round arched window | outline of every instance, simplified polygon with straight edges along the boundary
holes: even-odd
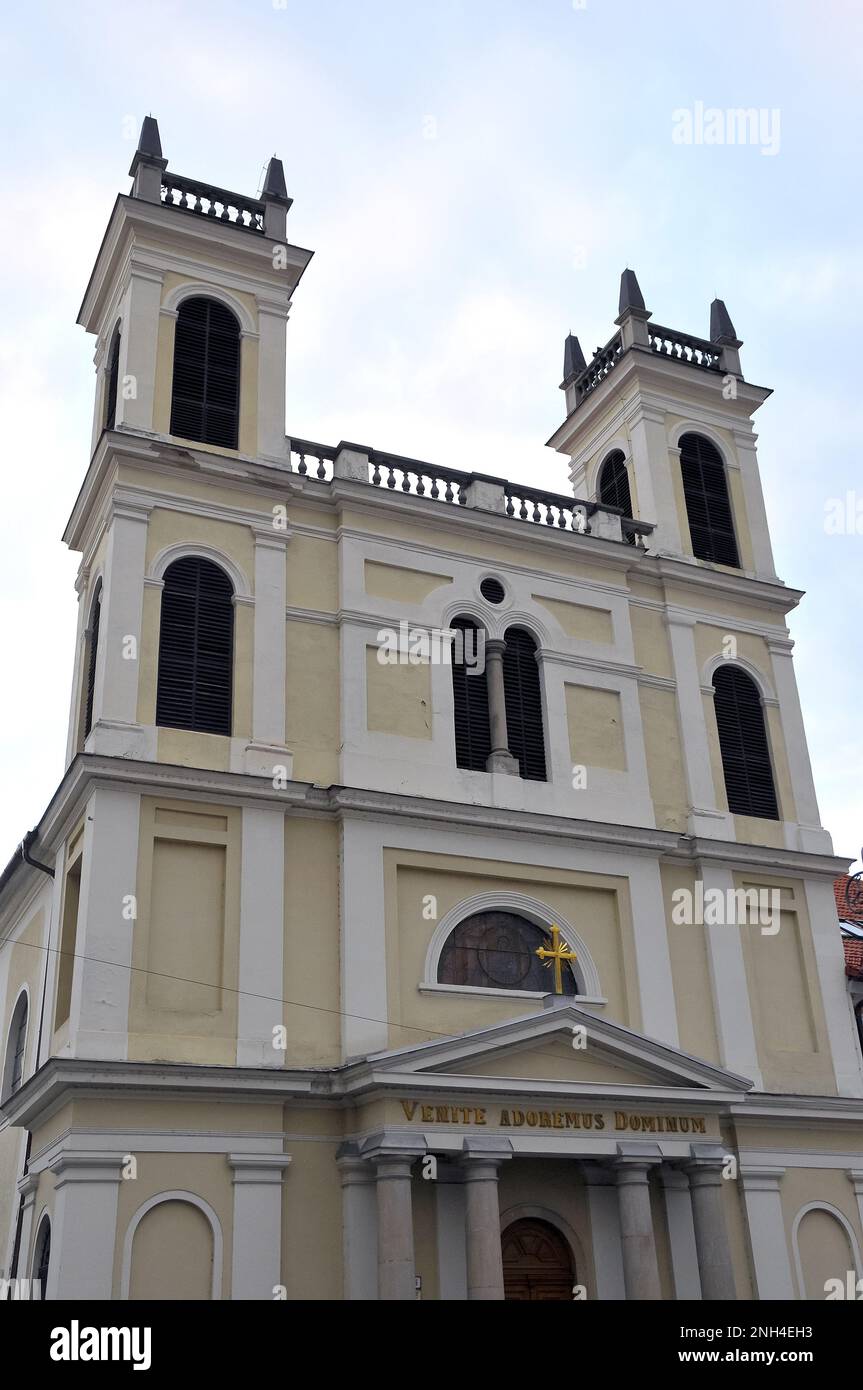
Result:
[[[543,929],[520,915],[502,909],[474,914],[458,924],[445,942],[438,965],[438,983],[550,993],[555,992],[554,959],[539,957],[536,952],[542,948],[549,952],[552,947],[551,929]],[[561,973],[562,994],[572,996],[579,992],[571,965],[564,960]]]

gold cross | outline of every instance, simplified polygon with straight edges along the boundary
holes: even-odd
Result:
[[[550,927],[552,946],[548,949],[544,946],[537,949],[535,953],[544,962],[554,961],[554,992],[559,995],[563,993],[562,962],[576,959],[576,953],[569,948],[566,943],[561,941],[559,928],[555,925]]]

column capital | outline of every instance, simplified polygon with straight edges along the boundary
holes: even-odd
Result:
[[[683,1164],[683,1170],[689,1177],[691,1185],[706,1185],[717,1184],[722,1181],[722,1170],[728,1154],[722,1145],[709,1143],[692,1143],[690,1147],[690,1159]]]
[[[662,1162],[662,1154],[659,1145],[650,1143],[640,1144],[636,1142],[619,1142],[617,1146],[617,1158],[612,1161],[612,1165],[617,1175],[617,1184],[629,1182],[647,1182],[649,1169]]]
[[[501,638],[486,638],[483,645],[483,649],[486,657],[492,656],[493,658],[502,657],[506,647],[505,639]]]
[[[782,1179],[787,1171],[785,1167],[760,1167],[740,1165],[739,1170],[739,1177],[745,1190],[752,1191],[778,1191]]]
[[[281,1185],[284,1174],[292,1161],[292,1156],[288,1154],[276,1154],[230,1153],[226,1155],[228,1164],[233,1171],[232,1183],[237,1184],[266,1184]]]
[[[407,1164],[408,1170],[415,1160],[429,1152],[423,1135],[408,1130],[394,1129],[381,1131],[366,1138],[359,1147],[360,1156],[364,1159],[374,1161],[377,1165],[380,1174],[380,1164],[392,1161],[396,1164]]]
[[[127,1160],[126,1155],[107,1151],[63,1150],[47,1165],[55,1178],[55,1192],[65,1185],[72,1183],[94,1183],[117,1184],[121,1181],[122,1170]]]

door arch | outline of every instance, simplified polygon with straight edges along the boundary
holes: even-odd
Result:
[[[535,1218],[524,1218],[515,1221],[505,1228],[501,1236],[504,1277],[504,1298],[509,1301],[573,1301],[573,1285],[577,1282],[575,1264],[570,1247],[564,1236],[549,1222]]]

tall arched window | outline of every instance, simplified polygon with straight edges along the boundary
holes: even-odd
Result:
[[[102,590],[102,581],[98,580],[91,610],[89,631],[87,638],[87,665],[85,695],[84,737],[86,738],[92,728],[96,667],[98,652]]]
[[[539,948],[549,949],[552,939],[548,932],[517,913],[502,910],[475,913],[457,925],[443,946],[438,965],[438,982],[443,984],[554,993],[554,963],[537,955]],[[561,974],[562,994],[572,996],[578,993],[576,978],[569,962],[563,962]]]
[[[34,1251],[33,1274],[33,1279],[39,1281],[37,1297],[41,1300],[45,1299],[46,1288],[50,1264],[51,1244],[51,1225],[49,1217],[45,1215],[40,1224]]]
[[[233,627],[233,589],[230,579],[220,567],[203,557],[194,556],[177,559],[165,570],[160,629],[156,725],[230,735],[232,723]]]
[[[518,760],[520,777],[530,780],[546,781],[546,768],[540,675],[536,657],[536,643],[530,632],[518,627],[510,627],[505,634],[505,648],[503,656],[503,669],[507,730],[509,751]]]
[[[728,805],[731,813],[779,820],[779,815],[763,709],[759,690],[748,674],[739,667],[724,663],[716,669],[713,677],[714,701]]]
[[[4,1063],[1,1093],[3,1102],[17,1091],[22,1083],[23,1077],[28,1018],[28,999],[26,993],[21,992],[14,1009],[7,1039],[7,1044]]]
[[[184,299],[180,306],[176,323],[170,432],[181,437],[235,449],[238,442],[240,363],[240,326],[234,314],[218,301],[203,297]]]
[[[106,404],[104,426],[107,430],[115,427],[118,386],[120,346],[120,329],[118,325],[114,332],[108,358]]]
[[[475,660],[478,650],[478,643],[484,635],[481,628],[469,618],[459,616],[449,626],[464,635],[455,639],[453,646],[452,667],[456,761],[458,767],[476,771],[485,771],[491,748],[488,687],[485,669]]]
[[[715,445],[709,440],[695,433],[687,433],[680,439],[682,479],[693,553],[698,558],[733,567],[739,567],[739,558],[724,461]]]
[[[624,453],[620,450],[614,450],[604,461],[599,475],[598,500],[606,505],[620,508],[624,517],[632,518],[632,504],[628,473]]]

